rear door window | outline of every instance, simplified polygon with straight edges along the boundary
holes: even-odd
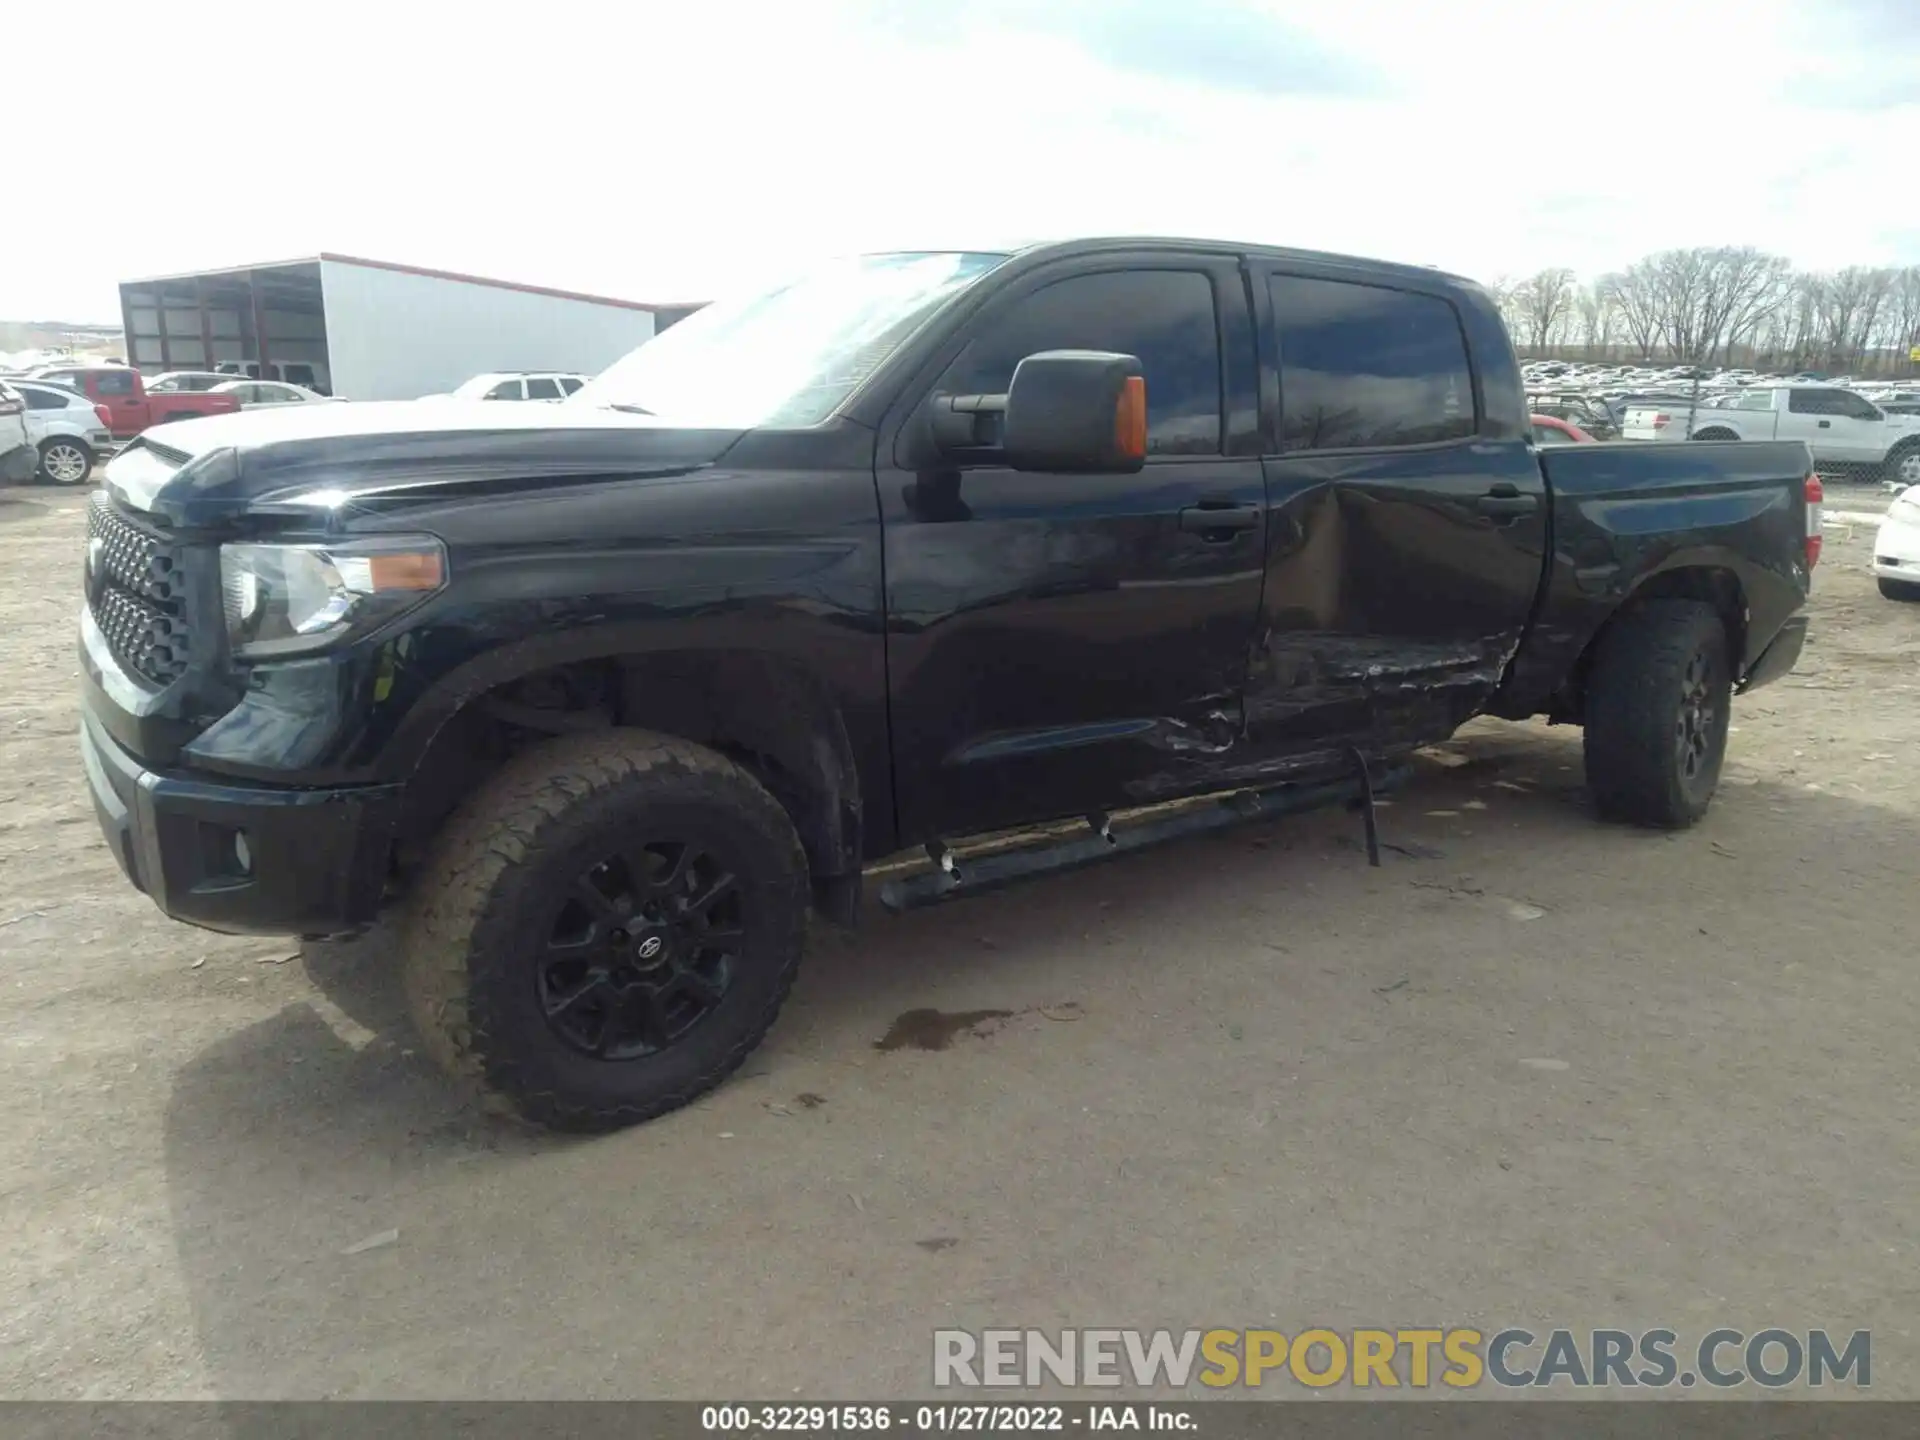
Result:
[[[1790,392],[1789,409],[1791,413],[1829,416],[1846,414],[1841,402],[1841,392],[1819,388],[1796,388]]]
[[[135,389],[134,377],[130,371],[102,370],[96,378],[97,393],[102,396],[131,396]]]
[[[526,380],[527,399],[532,400],[548,400],[561,398],[561,392],[557,381],[550,377],[531,377]]]
[[[1477,433],[1477,417],[1472,375],[1464,335],[1452,305],[1440,297],[1370,285],[1275,274],[1268,279],[1280,370],[1282,451],[1398,447],[1464,440]]]

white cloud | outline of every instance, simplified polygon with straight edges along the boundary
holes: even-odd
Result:
[[[1590,273],[1672,244],[1751,243],[1811,266],[1920,261],[1920,209],[1900,173],[1920,131],[1920,84],[1908,0],[1694,2],[1612,0],[1603,10],[1492,0],[1441,6],[1406,0],[1053,0],[820,0],[808,6],[717,1],[669,18],[665,6],[364,4],[242,8],[209,25],[155,26],[151,5],[94,2],[83,20],[53,5],[20,6],[6,27],[13,55],[87,55],[86,64],[11,64],[5,105],[13,131],[57,138],[103,205],[83,218],[81,195],[40,190],[51,165],[14,166],[0,213],[0,317],[113,319],[119,278],[332,250],[645,299],[704,298],[770,265],[851,249],[987,243],[1110,231],[1230,236],[1437,264],[1485,278],[1563,262]]]

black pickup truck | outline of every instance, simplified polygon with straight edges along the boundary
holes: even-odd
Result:
[[[1723,757],[1731,696],[1794,665],[1819,541],[1819,487],[1802,443],[1533,445],[1513,349],[1485,292],[1439,271],[1285,250],[1162,240],[1100,240],[1000,253],[890,253],[831,264],[740,302],[711,305],[631,354],[559,406],[344,405],[193,420],[143,435],[112,462],[88,513],[81,751],[104,833],[129,878],[172,917],[221,931],[330,935],[401,918],[406,989],[429,1049],[516,1114],[557,1127],[607,1128],[666,1112],[721,1080],[768,1031],[796,972],[810,911],[851,924],[868,866],[920,846],[932,863],[881,890],[893,906],[916,905],[1205,823],[1357,793],[1478,713],[1583,724],[1589,786],[1604,817],[1684,827],[1707,809]],[[954,852],[954,840],[1081,817],[1029,850]]]

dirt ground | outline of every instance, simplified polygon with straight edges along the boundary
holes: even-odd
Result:
[[[1366,867],[1356,818],[1336,812],[1195,840],[1074,875],[867,927],[812,954],[787,1012],[743,1076],[685,1112],[612,1138],[571,1142],[509,1130],[462,1105],[413,1050],[380,935],[342,946],[227,939],[168,922],[123,882],[96,831],[76,752],[74,628],[83,532],[80,495],[0,491],[0,1211],[0,1395],[8,1397],[897,1397],[929,1394],[934,1327],[1443,1325],[1872,1330],[1875,1395],[1920,1397],[1920,1106],[1914,1062],[1920,922],[1920,608],[1882,601],[1863,572],[1870,528],[1831,527],[1817,580],[1812,647],[1795,676],[1738,704],[1725,787],[1706,823],[1677,837],[1599,825],[1586,814],[1577,731],[1480,723],[1443,750],[1382,815],[1386,865]],[[1829,507],[1882,509],[1864,490]]]

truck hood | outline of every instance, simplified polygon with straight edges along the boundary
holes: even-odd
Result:
[[[736,429],[685,429],[642,416],[584,405],[436,400],[327,404],[295,409],[261,409],[162,424],[142,434],[108,464],[103,483],[120,503],[185,527],[216,525],[242,513],[336,509],[347,503],[370,504],[387,495],[412,497],[603,478],[626,480],[684,474],[714,462],[746,432]]]

